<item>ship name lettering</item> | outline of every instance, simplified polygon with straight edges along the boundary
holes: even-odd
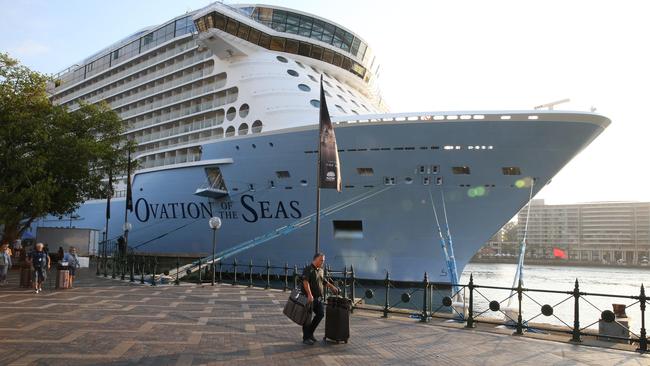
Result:
[[[289,214],[286,208],[287,206],[284,202],[278,201],[277,205],[272,205],[271,201],[258,201],[257,203],[252,195],[242,195],[240,202],[241,204],[247,212],[241,214],[245,222],[254,223],[261,219],[287,219],[290,217],[296,219],[302,217],[302,214],[299,208],[299,202],[294,200],[290,201],[288,206],[290,209]]]

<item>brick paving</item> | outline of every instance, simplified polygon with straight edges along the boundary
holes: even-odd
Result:
[[[582,365],[650,365],[650,356],[622,350],[597,348],[482,331],[462,329],[460,325],[448,323],[423,324],[408,318],[381,319],[377,313],[355,311],[351,319],[351,338],[349,344],[335,344],[319,342],[312,347],[301,344],[301,329],[283,316],[282,310],[287,294],[280,291],[225,285],[146,286],[97,277],[87,271],[82,271],[76,288],[68,290],[45,290],[41,295],[17,287],[17,271],[11,271],[9,286],[0,287],[0,365],[208,365],[394,365]],[[324,321],[315,335],[323,337]]]

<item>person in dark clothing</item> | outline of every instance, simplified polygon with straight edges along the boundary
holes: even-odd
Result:
[[[34,276],[33,283],[35,292],[38,293],[42,291],[42,283],[46,280],[47,270],[49,270],[51,265],[50,258],[48,254],[44,249],[43,243],[37,243],[33,252],[29,256],[29,261],[34,272]]]
[[[324,277],[323,265],[325,260],[325,255],[319,252],[314,255],[312,263],[304,269],[302,276],[302,282],[303,292],[306,294],[308,302],[312,304],[312,310],[315,314],[311,322],[303,325],[303,344],[312,345],[317,341],[314,337],[314,333],[320,322],[324,316],[324,306],[323,302],[324,288],[326,285],[333,293],[338,294],[339,290]]]
[[[63,261],[64,253],[64,251],[62,247],[60,246],[57,253],[57,257],[56,261]]]
[[[120,236],[117,240],[118,249],[120,258],[123,258],[126,254],[127,249],[126,242],[125,238],[122,236]]]

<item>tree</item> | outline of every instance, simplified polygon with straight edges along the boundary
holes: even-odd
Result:
[[[70,112],[64,107],[52,104],[47,94],[47,84],[50,78],[40,73],[31,70],[5,54],[0,52],[0,222],[4,224],[3,240],[10,241],[20,237],[24,230],[28,228],[34,220],[47,215],[63,215],[72,213],[85,199],[106,197],[110,189],[102,181],[110,170],[114,172],[124,171],[126,166],[126,150],[134,146],[123,137],[124,126],[118,115],[105,103],[97,105],[81,104],[77,110]]]

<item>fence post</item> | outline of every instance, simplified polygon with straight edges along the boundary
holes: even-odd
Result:
[[[355,305],[354,300],[355,302],[355,278],[353,266],[351,265],[350,269],[351,285],[350,293],[351,307],[351,313],[353,313]]]
[[[423,305],[421,317],[421,322],[428,322],[427,303],[428,291],[429,283],[428,276],[427,272],[424,273],[423,288],[424,292],[423,293]]]
[[[470,274],[470,278],[468,286],[469,290],[469,301],[468,316],[466,326],[466,328],[473,328],[475,327],[474,323],[473,312],[473,293],[474,287],[473,278],[473,274]]]
[[[180,267],[180,261],[178,256],[177,255],[176,264],[176,274],[175,285],[180,285],[180,279],[179,275],[180,275],[179,269]]]
[[[646,303],[647,299],[645,293],[644,286],[642,283],[641,287],[639,299],[640,304],[641,316],[641,325],[639,343],[639,347],[638,351],[647,352],[647,338],[645,324],[645,317]]]
[[[219,260],[219,283],[222,283],[222,260]]]
[[[233,281],[232,285],[234,286],[237,285],[237,259],[235,258],[233,262],[234,274]]]
[[[122,253],[120,253],[120,261],[119,259],[120,265],[120,280],[124,281],[125,280],[126,264],[126,255],[122,255]]]
[[[288,289],[288,264],[289,263],[285,262],[284,271],[284,286],[283,291],[285,291],[285,293]]]
[[[198,270],[198,284],[202,284],[202,259],[203,258],[199,257]]]
[[[140,257],[140,272],[141,276],[140,283],[143,284],[145,283],[144,277],[145,267],[145,262],[144,257],[142,254]]]
[[[107,271],[107,245],[106,241],[104,241],[103,250],[103,276],[106,278],[108,276]]]
[[[112,254],[112,255],[111,278],[114,279],[116,278],[116,260],[115,253]]]
[[[390,279],[388,270],[386,274],[385,285],[385,302],[383,312],[383,316],[384,318],[388,318],[389,308],[389,297]]]
[[[249,262],[249,282],[248,287],[252,287],[253,285],[253,265],[252,258]]]
[[[266,272],[266,284],[265,289],[270,289],[270,261],[271,260],[267,259]]]
[[[572,333],[572,337],[571,342],[581,342],[580,328],[579,307],[579,303],[580,295],[578,279],[576,279],[573,292],[574,302],[574,325]]]
[[[297,265],[294,265],[293,275],[294,283],[294,288],[298,286],[298,272]]]
[[[349,297],[347,295],[347,266],[344,266],[343,273],[343,297],[345,298]]]
[[[157,256],[154,256],[153,261],[153,270],[151,278],[151,286],[156,286],[156,282],[155,277],[157,270],[157,265],[158,263]]]
[[[134,282],[135,282],[134,272],[135,270],[134,265],[135,267],[134,260],[134,253],[132,252],[130,256],[131,261],[130,270],[130,275],[129,282],[133,283]]]
[[[522,335],[523,333],[523,328],[522,307],[522,301],[523,295],[522,284],[522,280],[520,279],[519,278],[517,290],[518,304],[518,315],[516,329],[515,335]]]

